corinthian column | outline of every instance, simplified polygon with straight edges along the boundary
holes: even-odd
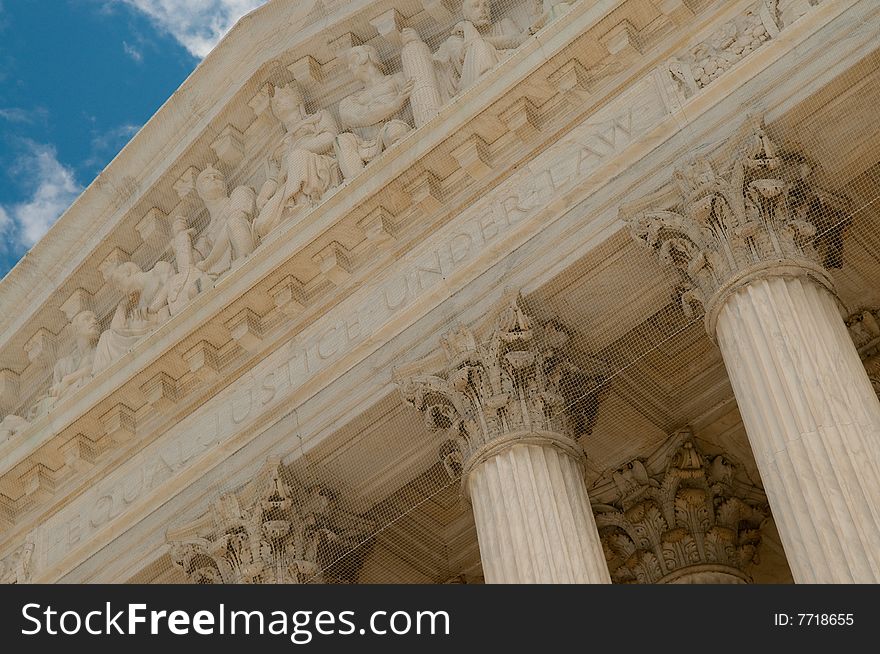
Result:
[[[759,123],[751,123],[715,162],[700,157],[675,173],[679,189],[674,198],[654,198],[655,207],[629,216],[635,237],[654,249],[665,263],[679,267],[691,288],[682,296],[687,309],[703,304],[708,334],[717,339],[795,580],[799,582],[880,582],[880,405],[838,310],[832,282],[825,268],[841,266],[842,232],[848,222],[845,202],[809,185],[808,167],[801,158],[777,152]]]
[[[429,428],[447,431],[451,438],[442,452],[448,471],[461,476],[463,492],[472,501],[485,580],[489,583],[610,583],[610,579],[583,477],[584,452],[573,436],[594,418],[595,397],[590,391],[601,373],[580,371],[563,355],[568,336],[551,325],[537,328],[520,307],[518,296],[511,296],[482,331],[460,327],[441,338],[444,354],[398,369],[395,374],[405,399],[424,414]]]

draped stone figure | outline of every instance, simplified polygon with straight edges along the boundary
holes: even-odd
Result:
[[[227,271],[235,261],[251,254],[256,249],[256,243],[251,222],[255,212],[255,195],[253,189],[245,186],[238,186],[229,194],[224,174],[209,164],[197,177],[196,188],[198,194],[205,204],[211,217],[209,225],[196,244],[196,248],[204,259],[196,264],[198,269],[215,276],[219,275]]]
[[[91,310],[85,310],[76,315],[71,322],[75,344],[74,350],[68,355],[60,358],[56,363],[53,370],[53,383],[48,394],[53,401],[82,386],[92,375],[93,365],[97,343],[99,339],[100,328],[96,315]]]
[[[254,223],[254,231],[258,237],[263,238],[281,222],[300,215],[317,204],[329,189],[339,184],[341,180],[339,168],[334,158],[328,154],[332,152],[334,140],[339,132],[335,119],[328,110],[322,109],[311,115],[306,111],[301,93],[296,84],[292,83],[276,89],[271,102],[272,113],[284,124],[286,134],[269,159],[267,167],[267,180],[261,189],[256,201],[259,213]]]
[[[491,6],[489,0],[464,0],[462,7],[463,20],[456,24],[451,35],[438,49],[434,57],[444,71],[442,86],[457,93],[467,90],[484,74],[498,64],[501,59],[525,41],[527,33],[519,28],[514,21],[506,17],[496,22],[492,18]]]
[[[451,97],[454,92],[453,88],[444,77],[428,46],[420,37],[415,29],[408,27],[401,30],[402,47],[400,55],[404,77],[413,80],[413,87],[409,99],[415,127],[420,127],[431,120]]]
[[[368,162],[393,145],[412,129],[407,120],[407,102],[414,85],[413,80],[406,79],[402,73],[387,75],[383,73],[376,49],[368,44],[351,48],[348,54],[348,66],[354,77],[363,84],[363,89],[348,96],[340,102],[338,109],[343,128],[350,130],[337,136],[334,145],[340,170],[347,180],[360,172]]]
[[[169,262],[159,261],[151,270],[144,272],[135,262],[126,262],[119,265],[111,274],[111,282],[125,295],[117,306],[109,327],[99,338],[94,356],[93,373],[97,374],[127,352],[142,338],[148,334],[170,317],[167,301],[167,285],[175,271]]]
[[[73,334],[74,349],[68,354],[59,358],[53,368],[52,383],[47,394],[41,397],[27,412],[27,418],[32,420],[48,413],[54,404],[66,394],[80,387],[92,377],[95,352],[100,333],[100,328],[96,315],[91,310],[84,310],[77,314],[70,323]]]
[[[198,269],[196,265],[200,257],[198,253],[193,246],[192,239],[193,229],[187,227],[187,219],[182,216],[176,216],[173,222],[172,248],[175,254],[175,263],[177,272],[169,280],[165,287],[165,292],[169,309],[171,315],[177,315],[196,295],[213,287],[213,282],[206,273]]]

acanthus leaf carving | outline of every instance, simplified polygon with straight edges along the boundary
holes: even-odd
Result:
[[[722,455],[704,456],[689,431],[676,433],[658,449],[658,462],[635,460],[611,474],[611,500],[593,507],[613,581],[619,583],[660,583],[707,580],[747,581],[749,568],[758,561],[758,550],[761,540],[760,528],[770,514],[762,491],[736,478],[734,465]]]
[[[775,265],[789,265],[810,270],[842,266],[842,236],[850,221],[847,200],[816,188],[810,181],[811,167],[800,154],[780,151],[768,136],[760,118],[750,119],[731,140],[733,154],[717,162],[705,155],[696,155],[677,167],[674,176],[677,198],[627,216],[634,239],[652,249],[663,264],[678,269],[685,280],[681,287],[683,310],[690,315],[699,304],[707,309],[718,301],[719,292],[727,290],[740,278],[760,268]]]
[[[288,480],[286,472],[278,461],[270,460],[256,478],[239,491],[223,494],[204,515],[188,525],[167,532],[173,562],[182,569],[191,583],[264,584],[322,583],[324,566],[333,562],[327,560],[325,546],[332,542],[336,550],[349,550],[365,540],[373,524],[339,508],[332,492],[320,486],[305,487]]]
[[[395,378],[404,400],[423,414],[428,429],[448,432],[451,441],[441,449],[441,459],[452,476],[474,452],[495,439],[513,433],[553,432],[574,440],[590,432],[598,409],[598,402],[607,372],[601,362],[593,361],[586,368],[575,365],[568,353],[568,334],[554,320],[540,325],[523,310],[519,293],[509,293],[500,304],[488,333],[461,325],[441,336],[442,358],[435,355],[395,370]]]

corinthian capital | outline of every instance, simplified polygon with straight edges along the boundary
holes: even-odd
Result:
[[[688,430],[673,434],[649,459],[632,461],[595,486],[589,494],[603,504],[594,504],[595,517],[613,580],[619,583],[741,583],[750,580],[747,569],[758,560],[758,550],[761,540],[760,527],[769,515],[765,496],[760,489],[738,479],[736,468],[724,455],[708,456],[702,453]]]
[[[824,269],[842,266],[842,237],[850,221],[847,201],[820,189],[811,182],[811,165],[800,155],[779,150],[767,134],[760,119],[750,119],[714,156],[694,155],[676,167],[671,189],[622,208],[621,214],[629,224],[634,239],[652,249],[663,263],[681,271],[685,279],[684,309],[690,315],[696,306],[705,308],[710,327],[726,293],[759,276],[771,274],[809,274],[831,287]]]
[[[371,524],[339,509],[332,492],[319,486],[307,488],[285,481],[283,470],[277,461],[269,461],[257,478],[239,491],[223,494],[206,513],[192,523],[169,531],[165,536],[171,547],[172,562],[183,570],[191,583],[274,584],[293,584],[323,581],[322,564],[326,545],[332,542],[335,549],[352,549],[368,532]]]
[[[550,432],[573,441],[591,429],[596,414],[599,392],[607,371],[601,363],[591,360],[584,366],[577,366],[569,356],[569,337],[557,322],[539,324],[523,310],[520,293],[509,293],[489,316],[485,323],[475,328],[460,326],[443,335],[439,341],[443,350],[432,356],[396,369],[395,376],[404,400],[423,413],[428,428],[448,432],[451,442],[440,451],[449,471],[455,475],[477,450],[502,437]]]

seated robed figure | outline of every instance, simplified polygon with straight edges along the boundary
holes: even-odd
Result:
[[[118,304],[108,329],[102,333],[98,341],[94,355],[93,370],[95,374],[108,367],[131,349],[141,339],[169,319],[170,314],[167,302],[167,286],[175,273],[171,264],[164,261],[157,262],[151,270],[145,272],[134,262],[129,261],[121,264],[111,273],[110,281],[123,293],[123,298]]]
[[[336,121],[330,111],[323,109],[311,114],[306,111],[301,92],[294,82],[276,89],[270,105],[273,113],[284,126],[286,133],[280,144],[274,150],[267,162],[267,180],[261,189],[256,201],[259,213],[254,223],[255,234],[261,238],[267,236],[278,224],[301,215],[320,201],[326,192],[341,182],[340,169],[332,154],[334,141],[339,132]]]
[[[355,78],[364,85],[362,89],[346,97],[339,103],[338,110],[342,126],[347,131],[337,136],[334,147],[340,170],[346,179],[354,177],[372,160],[397,142],[412,129],[410,124],[411,118],[407,103],[414,83],[401,73],[390,75],[384,74],[378,54],[375,48],[368,44],[352,47],[347,56],[348,67]]]

